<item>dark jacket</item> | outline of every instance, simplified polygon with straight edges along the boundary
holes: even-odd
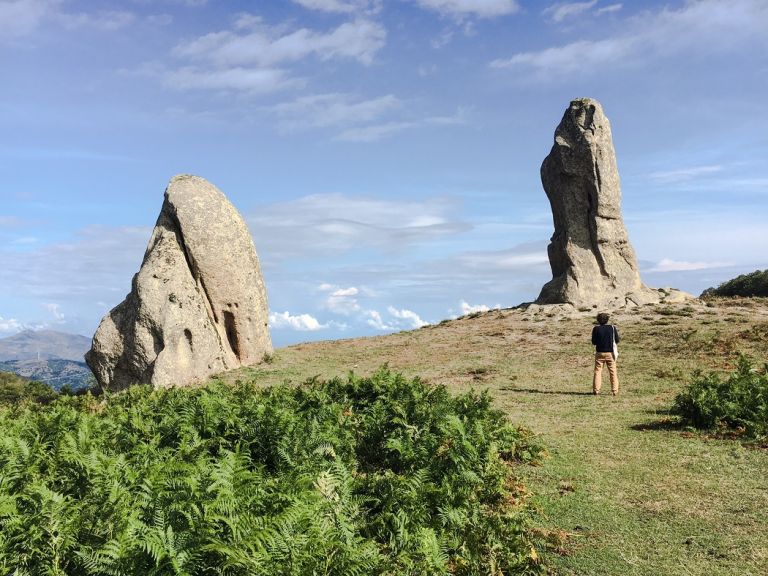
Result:
[[[613,335],[615,331],[615,341],[620,343],[620,338],[618,330],[612,325],[604,324],[606,325],[599,325],[594,327],[592,333],[592,344],[596,346],[596,352],[613,352]]]

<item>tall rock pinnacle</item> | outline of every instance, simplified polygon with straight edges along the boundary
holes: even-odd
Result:
[[[634,250],[630,244],[621,213],[621,189],[610,125],[598,101],[583,97],[571,102],[555,132],[554,145],[541,166],[541,180],[552,209],[555,230],[547,250],[553,277],[542,289],[537,300],[539,304],[569,303],[575,306],[597,305],[610,306],[636,305],[668,299],[682,299],[680,291],[650,289],[642,284]]]
[[[118,391],[134,383],[150,383],[159,387],[188,384],[224,370],[259,362],[272,348],[268,325],[267,297],[258,259],[248,228],[239,213],[217,188],[202,178],[189,175],[173,177],[165,192],[165,199],[139,271],[133,278],[132,289],[124,301],[103,318],[94,336],[91,350],[85,356],[101,387]]]

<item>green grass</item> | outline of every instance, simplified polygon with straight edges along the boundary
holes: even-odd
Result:
[[[551,541],[545,557],[555,574],[601,575],[762,576],[768,573],[768,482],[768,449],[684,429],[669,411],[676,397],[691,382],[697,370],[727,374],[735,368],[740,351],[756,359],[764,359],[767,348],[768,300],[732,300],[682,305],[674,314],[671,306],[647,306],[612,316],[622,333],[622,355],[619,361],[621,395],[590,396],[593,349],[588,342],[593,320],[591,312],[580,317],[554,317],[538,323],[523,312],[506,310],[385,337],[299,345],[278,350],[272,364],[229,375],[232,379],[252,377],[264,385],[282,381],[300,382],[304,376],[343,374],[349,367],[364,373],[385,360],[396,370],[422,375],[427,381],[447,383],[453,392],[486,387],[511,419],[535,431],[550,454],[541,467],[529,469],[524,481],[534,493],[541,512],[538,522],[541,534]]]

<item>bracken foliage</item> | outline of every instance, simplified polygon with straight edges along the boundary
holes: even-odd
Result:
[[[746,357],[742,356],[738,360],[736,370],[724,379],[716,373],[696,376],[691,384],[676,397],[672,412],[679,415],[685,423],[698,428],[719,431],[732,431],[749,438],[759,439],[768,437],[768,365],[757,371]]]
[[[29,403],[0,409],[0,573],[19,575],[340,575],[539,574],[542,570],[526,526],[531,512],[524,488],[516,482],[515,468],[541,456],[526,432],[510,425],[484,392],[452,396],[445,389],[402,377],[383,368],[370,378],[355,377],[259,390],[251,385],[214,383],[204,388],[159,390],[138,386],[108,398],[61,397],[46,407]]]

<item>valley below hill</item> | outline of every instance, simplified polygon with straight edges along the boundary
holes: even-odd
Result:
[[[83,389],[89,387],[93,381],[93,375],[84,361],[84,355],[90,346],[91,339],[85,336],[49,330],[25,330],[12,336],[0,339],[0,371],[11,372],[29,379],[45,382],[57,391],[65,387],[75,390]]]

